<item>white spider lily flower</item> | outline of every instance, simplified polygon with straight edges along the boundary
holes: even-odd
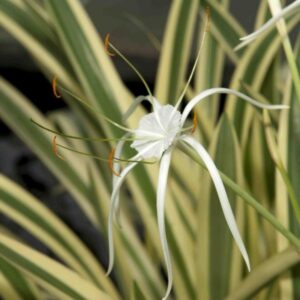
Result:
[[[186,106],[182,113],[178,109],[182,98],[180,98],[175,106],[169,104],[165,105],[160,105],[158,101],[152,96],[142,97],[138,97],[126,114],[127,118],[134,110],[134,109],[143,99],[149,101],[152,105],[153,111],[147,114],[140,119],[138,128],[133,131],[134,142],[130,146],[138,152],[132,159],[134,162],[129,163],[118,176],[113,175],[113,189],[111,198],[108,229],[109,251],[109,260],[108,275],[113,268],[114,260],[113,229],[113,221],[119,200],[119,194],[121,186],[129,172],[141,161],[147,159],[154,158],[160,161],[160,164],[156,197],[158,226],[160,239],[168,277],[168,284],[166,293],[162,300],[167,299],[171,291],[173,278],[171,259],[166,236],[164,215],[165,197],[167,186],[167,180],[173,151],[177,143],[181,142],[186,144],[193,149],[198,154],[205,164],[215,186],[226,221],[234,239],[240,251],[248,269],[250,272],[250,263],[248,255],[237,226],[227,195],[225,188],[218,171],[212,159],[202,145],[195,139],[191,136],[187,135],[184,126],[188,116],[199,102],[211,95],[216,94],[232,94],[260,108],[267,109],[283,109],[289,107],[285,105],[269,105],[260,103],[246,95],[237,91],[225,88],[212,88],[202,92],[192,99]],[[122,139],[117,146],[117,158],[121,156],[123,145]],[[118,172],[120,169],[119,162],[115,162],[114,167]]]
[[[234,50],[238,50],[242,48],[250,43],[260,36],[265,32],[274,26],[279,20],[292,14],[296,12],[299,7],[300,9],[300,0],[297,0],[292,3],[283,9],[277,14],[270,19],[257,30],[250,34],[244,37],[240,38],[241,42]]]
[[[112,125],[127,132],[122,138],[103,139],[87,138],[65,134],[42,125],[32,120],[39,127],[52,133],[68,138],[96,141],[118,141],[116,148],[111,153],[108,159],[82,152],[56,143],[56,135],[53,140],[53,151],[58,157],[57,148],[60,147],[82,155],[87,155],[100,160],[108,162],[113,174],[112,190],[108,222],[109,265],[107,275],[111,272],[114,264],[114,252],[113,223],[119,204],[120,189],[127,175],[140,163],[153,163],[149,159],[153,158],[160,163],[156,197],[158,230],[167,272],[168,284],[163,300],[167,299],[171,292],[173,279],[171,257],[167,241],[165,226],[165,197],[167,190],[167,180],[173,151],[178,143],[184,143],[195,151],[203,161],[211,177],[215,187],[226,222],[246,264],[250,272],[250,261],[236,223],[224,185],[219,174],[218,170],[209,154],[199,142],[186,132],[188,131],[192,134],[197,125],[193,120],[193,128],[184,126],[189,115],[198,103],[210,96],[216,94],[231,94],[260,108],[274,110],[290,108],[285,105],[270,105],[261,103],[244,94],[234,90],[225,88],[213,88],[202,91],[188,103],[182,112],[178,110],[193,76],[200,53],[200,48],[191,73],[184,89],[175,106],[168,104],[162,105],[152,96],[151,92],[144,79],[133,65],[114,47],[110,44],[113,49],[139,76],[150,95],[137,97],[124,115],[125,120],[130,116],[142,101],[149,101],[152,107],[152,112],[147,114],[140,119],[138,128],[131,129],[117,123],[109,118],[101,112],[95,110],[83,100],[62,87],[59,88],[98,114]],[[132,140],[131,147],[137,152],[131,159],[122,159],[124,143]],[[53,81],[53,91],[56,97],[60,97],[56,90],[56,77]],[[127,166],[122,170],[120,165],[121,161],[128,162]],[[206,31],[205,28],[203,35],[202,45]],[[208,12],[206,22],[208,25]]]
[[[140,163],[153,163],[159,160],[160,164],[156,197],[158,230],[167,272],[168,284],[163,300],[167,300],[172,288],[173,276],[171,258],[166,236],[164,210],[165,210],[165,195],[167,191],[167,180],[173,151],[178,143],[184,143],[195,151],[203,161],[211,177],[215,187],[226,222],[239,249],[249,271],[250,271],[250,263],[248,255],[237,226],[227,195],[226,190],[220,176],[218,170],[209,154],[201,144],[195,139],[191,135],[196,127],[197,123],[193,119],[193,128],[189,127],[184,127],[188,117],[198,103],[210,96],[216,94],[231,94],[252,104],[260,108],[274,110],[290,108],[285,105],[270,105],[261,103],[244,94],[234,90],[225,88],[213,88],[205,90],[190,100],[182,112],[178,111],[186,90],[191,80],[200,52],[199,52],[190,76],[186,85],[175,106],[168,104],[162,105],[151,95],[137,97],[124,115],[125,120],[130,116],[141,102],[147,100],[152,106],[152,112],[147,114],[140,119],[138,128],[131,129],[117,123],[106,116],[101,112],[96,112],[99,114],[112,125],[127,132],[121,139],[117,138],[108,139],[80,137],[60,132],[44,126],[32,120],[34,124],[47,131],[68,138],[89,140],[92,141],[118,141],[116,148],[111,153],[108,159],[82,152],[63,145],[57,144],[55,135],[53,141],[53,151],[58,157],[57,148],[59,147],[83,155],[87,155],[100,160],[108,162],[113,174],[112,191],[108,222],[109,263],[107,275],[111,272],[114,264],[114,254],[113,223],[119,204],[119,196],[121,187],[128,174],[132,170]],[[138,152],[131,159],[123,159],[122,154],[125,142],[132,141],[130,146]],[[81,103],[85,103],[83,100],[62,87],[59,87]],[[56,82],[54,78],[53,83],[54,95],[59,96],[56,90]],[[129,163],[122,171],[120,163],[123,161]],[[150,92],[149,86],[145,88]],[[134,69],[139,75],[142,78],[136,69]],[[153,157],[155,161],[150,160]],[[191,133],[189,136],[187,132]]]
[[[141,119],[139,123],[139,127],[136,131],[135,136],[137,139],[131,145],[132,149],[133,148],[139,153],[149,145],[154,145],[148,151],[143,154],[143,159],[154,158],[160,158],[164,152],[171,146],[174,140],[181,128],[181,115],[179,111],[174,111],[174,106],[170,105],[163,105],[165,106],[160,106],[154,111],[146,115]],[[154,101],[158,103],[156,99]]]

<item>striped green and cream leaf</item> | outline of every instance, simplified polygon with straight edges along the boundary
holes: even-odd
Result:
[[[194,27],[198,10],[198,0],[176,0],[172,3],[168,19],[161,48],[158,70],[155,87],[155,95],[161,103],[175,103],[182,91],[182,87],[185,81],[185,77],[190,57],[190,53]]]
[[[80,300],[91,299],[97,299],[110,300],[112,298],[102,291],[89,281],[85,279],[73,271],[67,268],[61,264],[35,250],[11,238],[1,234],[0,239],[0,256],[9,262],[27,275],[40,285],[49,290],[55,295],[64,299],[76,299]]]
[[[81,207],[87,215],[95,224],[97,223],[95,213],[88,197],[89,193],[87,186],[81,174],[75,172],[73,168],[69,166],[66,162],[60,159],[54,155],[51,146],[51,135],[43,131],[32,123],[30,120],[33,119],[43,125],[51,128],[51,125],[48,121],[29,101],[4,79],[0,78],[0,95],[1,99],[0,104],[0,116],[21,139],[26,142],[46,165],[61,181],[75,197],[78,200]]]
[[[85,278],[93,282],[104,290],[116,300],[119,296],[110,280],[105,276],[105,272],[91,253],[87,248],[64,223],[47,208],[31,195],[5,176],[0,175],[0,208],[1,212],[23,227],[29,232],[42,242],[68,265]]]
[[[224,51],[219,43],[213,34],[212,28],[217,26],[215,19],[215,7],[213,7],[211,20],[209,20],[208,31],[206,38],[203,43],[199,62],[195,74],[194,93],[197,94],[206,89],[213,87],[222,86],[222,76],[224,69],[225,58]],[[207,129],[211,136],[212,131],[216,124],[220,105],[220,102],[216,101],[220,96],[209,97],[201,106],[201,111],[202,117],[199,113],[200,109],[194,111],[198,114],[198,118],[201,122],[200,131],[204,122]],[[228,5],[228,1],[226,0],[221,2],[224,6],[224,11]],[[203,120],[203,112],[206,116],[205,120]],[[206,144],[208,141],[209,136],[206,136]],[[201,34],[201,28],[200,30],[200,36]]]
[[[6,260],[0,257],[0,273],[1,271],[0,280],[0,295],[4,297],[4,300],[14,300],[12,299],[19,300],[28,299],[37,300],[41,299],[40,295],[36,287],[34,287],[30,281],[24,275],[24,274]]]
[[[198,294],[205,299],[223,299],[227,294],[233,284],[231,280],[236,282],[240,280],[242,267],[239,255],[236,251],[230,231],[229,231],[216,193],[214,187],[208,174],[204,173],[201,179],[201,185],[203,183],[202,198],[198,205],[197,244],[197,262],[196,266],[198,275],[197,280],[203,283],[198,289]],[[236,181],[241,181],[240,176],[239,164],[240,156],[234,131],[228,117],[224,114],[219,122],[217,129],[213,138],[210,150],[217,167],[228,176]],[[243,227],[242,218],[244,211],[243,207],[239,201],[236,205],[236,196],[233,191],[227,190],[231,205],[235,211],[241,231]],[[236,273],[235,278],[231,278],[233,264]],[[217,285],[218,289],[212,288]],[[219,252],[222,248],[222,253]]]
[[[252,87],[255,91],[260,91],[261,88],[268,71],[275,58],[278,54],[281,44],[281,37],[272,31],[266,35],[264,39],[256,41],[248,47],[236,68],[231,80],[230,87],[237,90],[240,89],[240,84],[241,80]],[[251,112],[253,116],[253,108],[240,101],[235,101],[236,97],[230,95],[227,99],[228,103],[226,109],[229,115],[234,121],[239,138],[247,135],[251,121]],[[299,21],[300,17],[299,15],[294,15],[287,23],[288,32],[296,26]],[[267,99],[272,103],[274,99]]]
[[[299,133],[300,127],[299,125],[300,107],[296,91],[292,83],[292,78],[289,77],[286,84],[285,96],[284,98],[286,102],[292,108],[288,111],[281,114],[279,125],[278,138],[278,143],[281,156],[283,158],[285,166],[297,200],[299,205],[300,191],[298,183],[299,181],[299,154],[300,144]],[[299,224],[289,200],[286,187],[282,179],[277,178],[276,203],[276,207],[278,216],[284,224],[289,227],[292,232],[298,235],[300,231]],[[291,280],[290,293],[297,298],[300,294],[300,284],[296,274],[300,271],[298,266],[292,270],[293,277]],[[295,52],[296,62],[299,69],[300,67],[300,61],[299,57],[300,49],[300,41],[299,38]],[[281,239],[278,242],[279,251],[286,246],[286,242]],[[280,288],[285,288],[283,284]]]
[[[239,53],[235,52],[234,49],[239,42],[239,38],[245,35],[245,31],[236,19],[230,13],[227,8],[227,1],[223,1],[205,0],[200,0],[200,2],[208,6],[211,11],[211,25],[210,30],[213,37],[218,41],[219,45],[224,51],[233,63],[237,64],[242,56],[243,54],[243,50]]]
[[[43,28],[48,26],[34,19],[34,16],[29,14],[24,9],[19,7],[11,1],[3,0],[0,4],[0,25],[22,44],[38,63],[46,69],[48,74],[51,74],[50,77],[54,75],[58,76],[60,80],[63,84],[74,92],[80,93],[77,87],[77,83],[72,73],[68,60],[59,49],[57,46],[57,39],[52,40],[52,34],[49,38],[45,38]]]
[[[287,271],[298,264],[300,260],[299,253],[296,249],[292,248],[288,248],[283,250],[277,254],[267,259],[258,266],[242,281],[240,283],[236,289],[225,298],[226,300],[249,299],[256,297],[258,292],[264,287],[272,283],[277,279],[283,279]]]
[[[105,51],[104,46],[99,35],[81,5],[78,1],[62,0],[64,1],[48,1],[47,6],[55,26],[56,31],[63,46],[64,52],[68,57],[89,101],[98,109],[117,122],[121,122],[121,111],[125,111],[130,104],[132,97],[120,79]],[[116,129],[111,127],[109,133],[121,133]],[[109,126],[100,119],[98,121],[108,130]]]

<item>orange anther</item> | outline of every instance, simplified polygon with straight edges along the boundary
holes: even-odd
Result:
[[[210,19],[211,13],[209,5],[208,7],[207,5],[205,11],[206,21],[205,30],[207,33],[210,29]]]
[[[110,35],[108,32],[105,37],[104,44],[106,53],[110,56],[115,56],[115,54],[111,52],[110,51],[109,49],[110,45],[109,38],[110,40]]]
[[[115,153],[115,149],[113,147],[111,151],[110,151],[108,160],[109,168],[112,172],[114,175],[119,176],[120,176],[120,173],[114,170],[113,166],[113,162]]]
[[[198,123],[198,118],[196,113],[194,110],[193,119],[193,126],[191,130],[192,135],[195,131],[197,127]]]
[[[64,158],[58,153],[58,149],[56,140],[57,136],[54,136],[52,140],[52,149],[54,154],[61,159],[64,160]]]
[[[56,98],[61,98],[61,96],[57,91],[57,78],[55,75],[52,80],[52,89],[53,93]]]

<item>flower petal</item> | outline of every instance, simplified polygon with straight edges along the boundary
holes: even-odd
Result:
[[[127,110],[123,115],[123,121],[127,121],[127,120],[134,112],[138,106],[140,104],[144,101],[148,101],[148,102],[152,103],[149,97],[147,96],[139,96],[135,98]]]
[[[218,87],[219,88],[214,88],[208,89],[203,91],[192,99],[187,105],[184,110],[182,114],[181,122],[181,126],[183,126],[186,120],[186,119],[195,106],[201,101],[206,98],[214,94],[232,94],[250,103],[255,106],[265,109],[273,110],[282,109],[287,109],[290,107],[286,105],[274,105],[264,104],[260,102],[259,102],[252,98],[238,91],[226,88],[222,88]]]
[[[242,41],[234,50],[238,50],[242,48],[253,41],[254,40],[273,26],[282,18],[286,17],[292,13],[295,12],[298,7],[300,7],[300,0],[297,0],[292,3],[286,7],[278,14],[274,16],[270,19],[257,30],[250,34],[239,39]]]
[[[165,227],[164,209],[165,205],[165,197],[167,185],[167,181],[170,164],[172,151],[172,148],[171,148],[165,152],[161,159],[159,173],[157,191],[157,210],[158,226],[160,239],[162,247],[163,254],[167,270],[168,282],[167,290],[163,300],[167,299],[171,291],[173,280],[172,267],[170,254],[167,242]]]
[[[165,150],[172,144],[179,131],[181,130],[181,115],[179,111],[175,111],[173,106],[168,104],[159,107],[154,111],[142,117],[139,122],[139,127],[135,131],[135,139],[131,146],[133,148],[139,153],[146,147],[152,144],[156,146],[142,156],[145,158],[151,158],[153,157],[160,158]]]
[[[138,154],[131,158],[130,160],[134,160],[135,162],[130,163],[129,165],[125,167],[118,178],[116,178],[115,184],[112,193],[111,197],[109,214],[108,227],[108,236],[109,258],[109,264],[108,269],[106,275],[110,274],[112,270],[114,262],[114,253],[113,232],[113,220],[115,215],[116,205],[117,203],[118,205],[119,197],[119,192],[123,182],[128,174],[138,163],[138,161],[142,160],[143,156],[142,156],[144,152],[146,152],[154,146],[150,144],[150,146],[146,148]]]
[[[113,232],[113,221],[115,213],[116,205],[118,201],[119,197],[119,192],[123,182],[130,171],[138,164],[137,162],[133,162],[126,166],[117,179],[111,196],[108,225],[108,236],[109,258],[109,264],[108,269],[106,275],[110,274],[112,270],[114,262],[114,253]]]
[[[147,96],[139,96],[133,100],[133,102],[123,116],[123,120],[126,121],[135,110],[140,103],[144,101],[147,101],[151,103],[153,110],[153,112],[157,121],[157,122],[162,129],[162,124],[160,123],[160,119],[158,114],[158,110],[161,108],[161,104],[159,102],[155,97],[149,95]]]
[[[113,170],[115,170],[116,171],[112,173],[112,190],[115,190],[115,187],[117,182],[119,178],[115,173],[120,174],[121,168],[121,166],[120,161],[114,160],[113,163]],[[126,141],[126,138],[131,135],[128,133],[124,135],[123,136],[117,144],[115,150],[115,158],[121,158],[122,153],[124,145]],[[115,211],[117,211],[116,215],[117,219],[117,222],[120,226],[120,220],[118,210],[119,212],[119,190],[116,196]]]
[[[164,150],[163,145],[164,144],[160,141],[155,141],[151,142],[144,142],[138,143],[134,142],[131,146],[133,148],[145,159],[158,158],[160,158],[161,157]],[[146,152],[145,150],[146,146],[148,150]]]
[[[224,185],[217,169],[213,161],[208,153],[202,145],[197,141],[193,138],[189,136],[182,136],[181,139],[196,151],[201,158],[205,164],[215,186],[225,218],[229,228],[238,247],[244,259],[248,269],[250,272],[250,264],[248,254],[245,247],[240,235],[229,201],[227,195]]]

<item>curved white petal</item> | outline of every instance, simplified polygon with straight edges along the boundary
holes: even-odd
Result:
[[[162,131],[160,129],[158,133],[157,131],[157,127],[155,126],[153,126],[153,131],[149,130],[150,129],[146,130],[142,129],[139,128],[134,131],[136,139],[137,140],[144,140],[148,139],[149,141],[154,140],[160,139],[164,137],[160,132]]]
[[[142,156],[144,152],[146,152],[153,147],[152,143],[150,146],[146,148],[138,154],[130,159],[136,161],[129,164],[129,165],[124,168],[119,177],[116,178],[115,184],[112,193],[111,197],[109,213],[108,226],[108,237],[109,259],[109,264],[108,269],[106,275],[110,274],[112,270],[114,262],[114,253],[113,232],[113,222],[116,208],[116,204],[118,204],[119,198],[119,192],[123,182],[128,174],[138,163],[138,161],[142,160],[143,156]]]
[[[127,137],[130,136],[130,133],[126,133],[117,144],[116,148],[115,149],[115,153],[114,157],[117,158],[121,158],[121,156],[125,142]],[[115,160],[113,163],[113,169],[116,173],[120,173],[121,167],[121,165],[119,161]],[[112,189],[113,191],[116,189],[116,185],[119,180],[120,177],[114,174],[113,172],[112,183]],[[118,209],[119,203],[119,189],[116,193],[115,197],[116,197],[114,209],[113,213],[114,215],[117,209]],[[128,160],[140,160],[143,158],[142,157],[139,153]],[[146,150],[147,152],[147,149],[151,150],[154,146],[152,143]],[[144,153],[142,152],[141,152],[142,154]]]
[[[162,106],[156,98],[149,96],[148,96],[152,104],[153,112],[155,116],[157,122],[162,130],[164,129],[162,122],[161,124],[161,119],[159,115],[159,112],[162,107]]]
[[[144,101],[149,101],[151,104],[151,100],[146,96],[139,96],[135,98],[127,110],[123,115],[123,121],[126,121],[132,114],[135,111],[139,104],[143,102]]]
[[[124,135],[123,135],[119,141],[118,142],[115,149],[114,158],[120,159],[122,154],[123,148],[126,141],[126,139],[131,135],[128,133]],[[120,161],[116,160],[114,160],[113,163],[113,169],[117,172],[115,173],[120,173],[120,167],[121,169]],[[113,174],[113,185],[116,178],[118,178],[119,177]]]
[[[108,269],[106,275],[110,274],[112,270],[114,262],[114,253],[113,232],[113,221],[115,213],[116,202],[118,201],[119,195],[119,191],[125,179],[128,174],[137,164],[137,162],[133,162],[126,166],[117,179],[111,196],[108,225],[108,237],[109,259],[109,264]]]
[[[162,141],[156,141],[152,142],[146,142],[138,144],[133,144],[130,146],[140,153],[144,152],[143,153],[142,157],[145,159],[158,158],[160,158],[164,150],[163,145],[161,142]],[[144,150],[146,146],[149,150],[148,151],[144,151]]]
[[[300,7],[300,0],[297,0],[292,3],[283,9],[281,12],[270,19],[257,30],[250,34],[239,39],[242,41],[234,50],[238,50],[242,48],[253,41],[254,40],[259,36],[276,24],[280,19],[286,17],[297,10],[298,7]]]
[[[221,88],[217,87],[219,88],[213,88],[202,91],[202,92],[189,101],[182,114],[181,122],[181,126],[183,126],[186,120],[186,119],[195,106],[201,101],[206,98],[214,94],[232,94],[254,105],[255,106],[265,109],[273,110],[282,109],[286,109],[290,107],[286,105],[270,105],[261,103],[250,97],[238,91],[226,88]]]
[[[152,104],[153,108],[153,110],[157,110],[161,108],[162,106],[160,103],[155,97],[148,95],[147,98]]]
[[[206,166],[209,173],[215,186],[226,221],[236,243],[244,259],[248,269],[250,272],[250,264],[248,254],[245,247],[240,235],[229,201],[227,195],[224,185],[217,169],[213,161],[208,153],[203,146],[199,143],[193,138],[189,136],[182,136],[181,139],[196,151],[203,161]]]
[[[172,149],[168,149],[164,154],[161,159],[159,173],[157,189],[157,214],[159,234],[162,247],[163,254],[165,261],[167,271],[168,283],[167,290],[163,300],[167,299],[171,291],[172,287],[173,279],[171,259],[166,237],[165,224],[164,212],[165,202],[165,197],[167,186],[167,181],[170,164],[171,159]]]
[[[120,173],[121,169],[121,166],[120,161],[114,160],[113,163],[113,170],[116,171],[112,173],[112,190],[115,190],[115,187],[117,182],[119,178],[116,174],[116,173]],[[123,136],[117,144],[115,150],[114,158],[121,158],[122,153],[124,145],[126,141],[126,139],[130,134],[128,133],[124,135]],[[119,190],[116,196],[115,212],[116,211],[118,211],[119,207]],[[116,213],[118,225],[119,224],[120,226],[119,213]]]

